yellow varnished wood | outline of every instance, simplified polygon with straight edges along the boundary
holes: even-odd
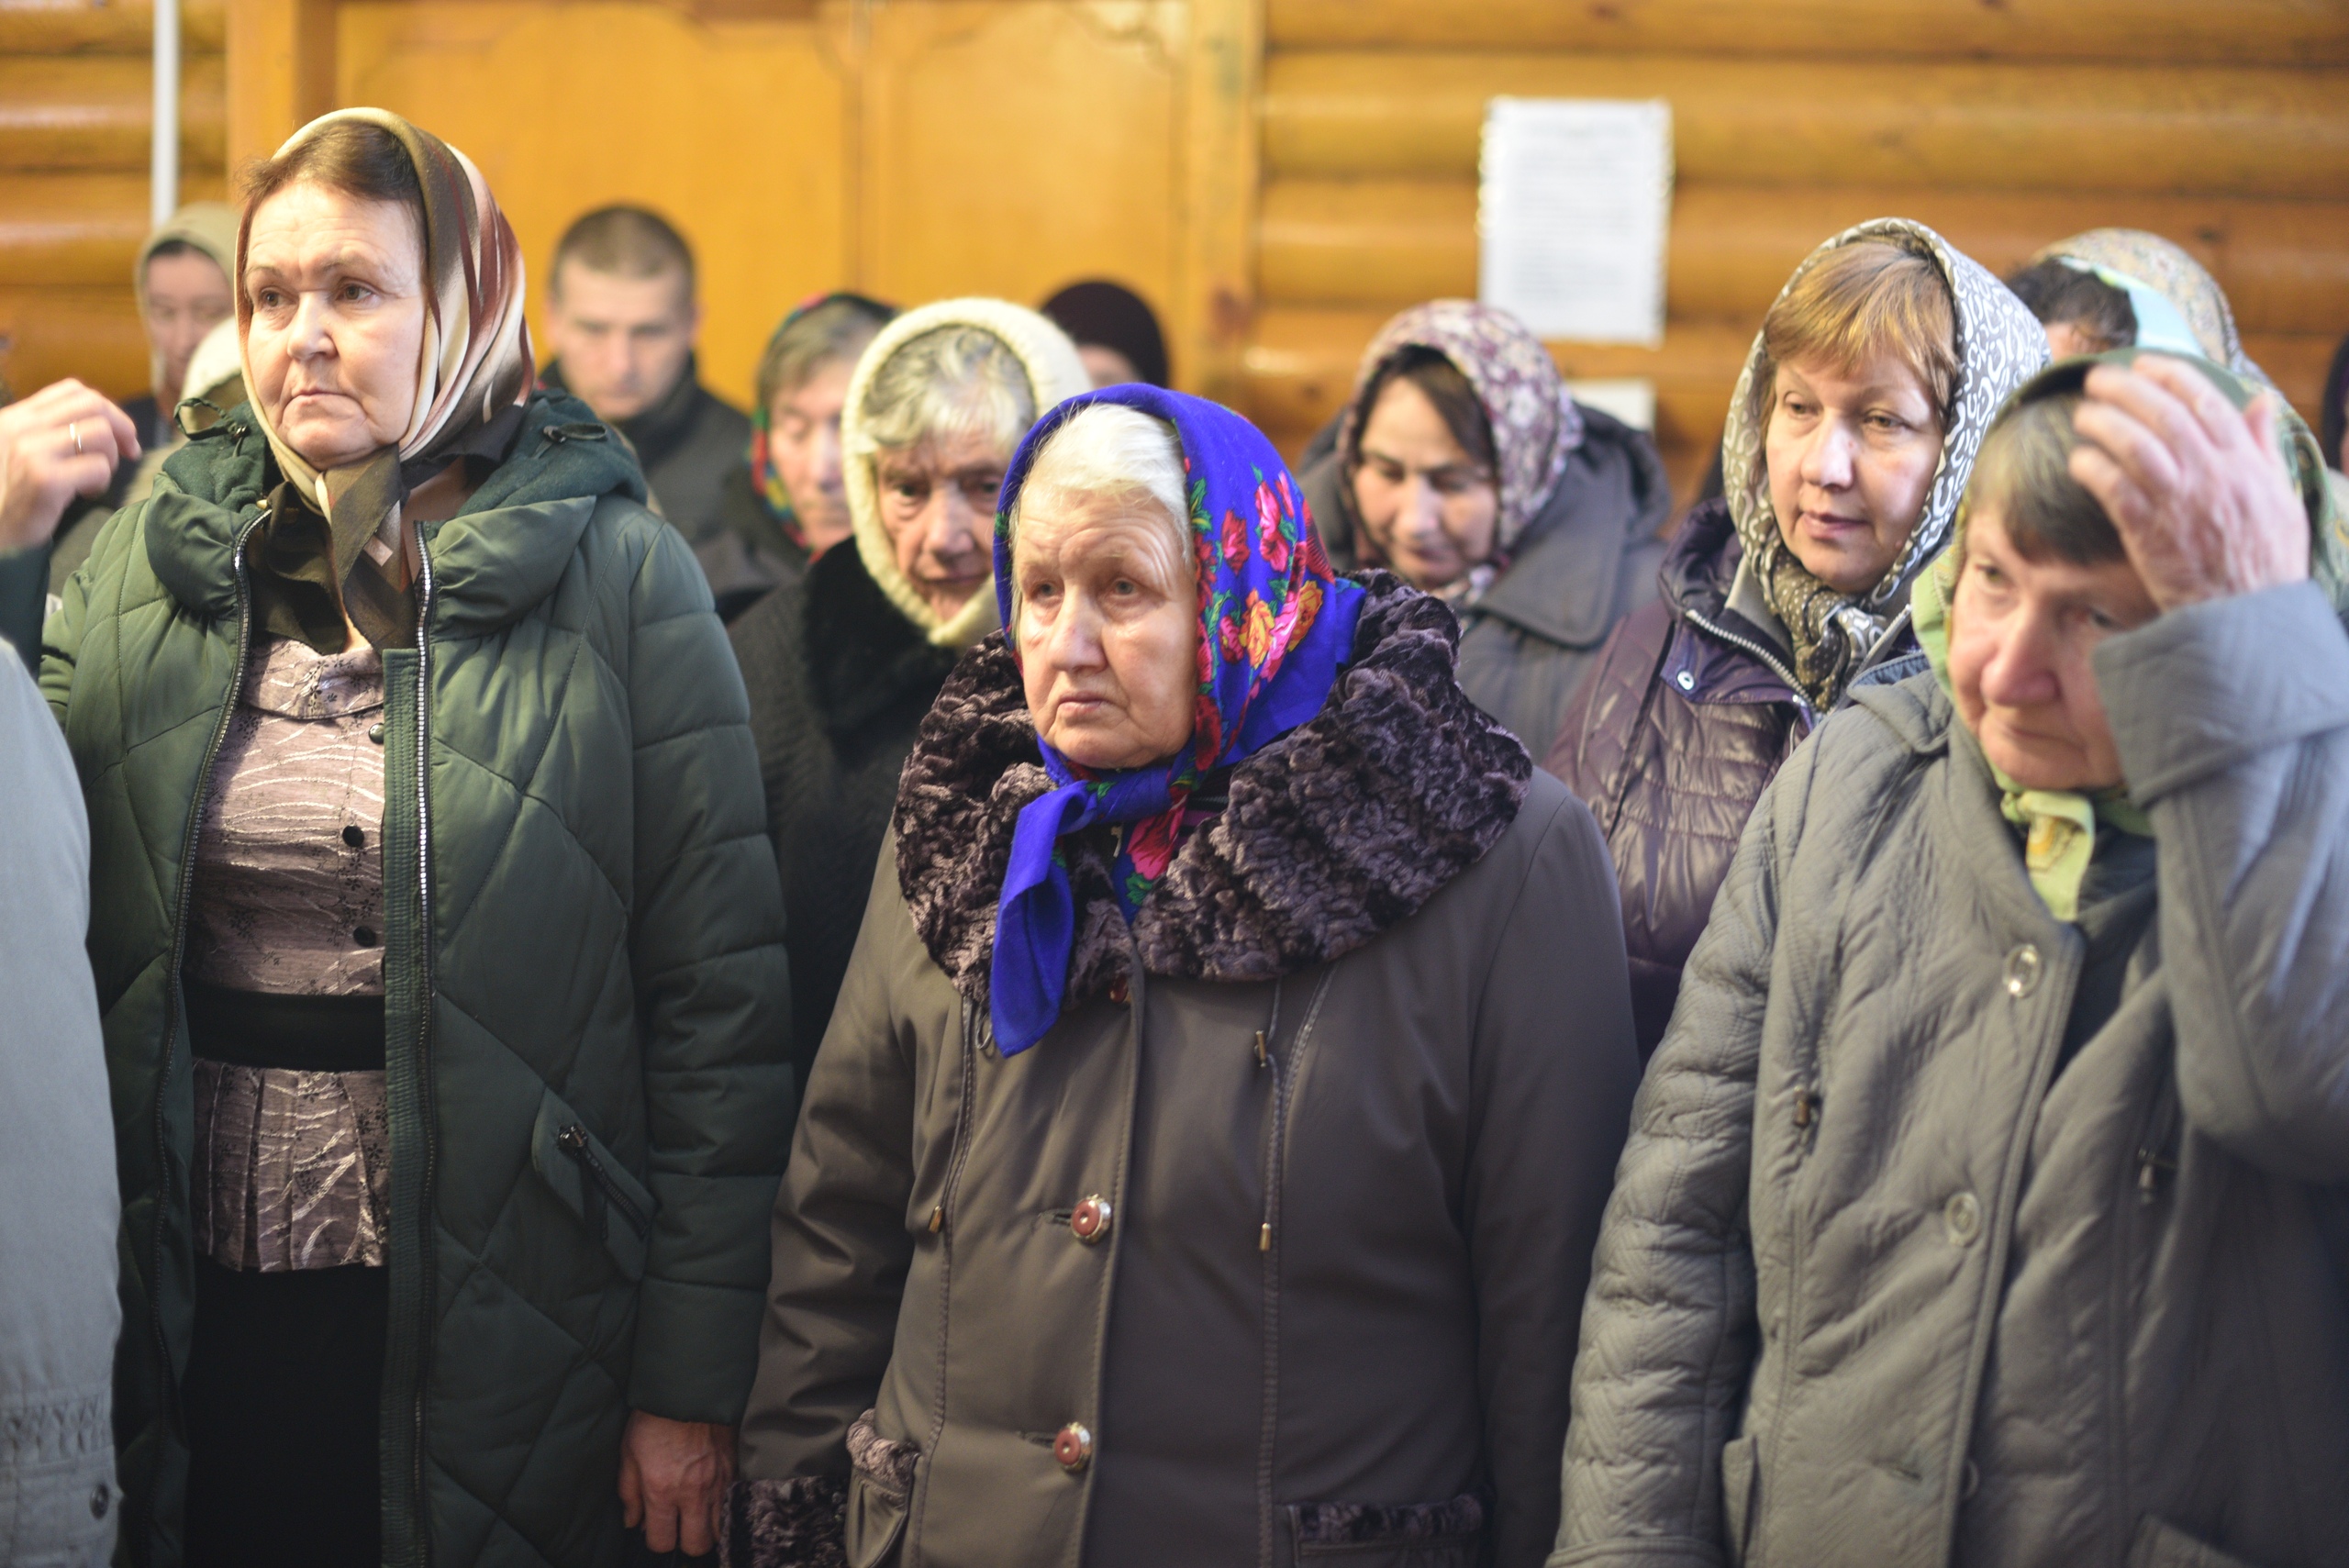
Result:
[[[2349,8],[2322,0],[1900,0],[1895,4],[1858,4],[1852,0],[1475,0],[1475,4],[1440,5],[1422,0],[1269,0],[1268,31],[1275,49],[1373,47],[1411,50],[1675,51],[1727,55],[1876,56],[1941,59],[1969,54],[2005,59],[2181,61],[2288,65],[2349,64]]]
[[[2258,71],[2233,67],[1720,59],[1698,56],[1361,51],[1273,54],[1264,77],[1267,172],[1278,176],[1473,177],[1486,101],[1495,95],[1669,99],[1679,177],[1693,182],[1786,184],[1897,184],[2054,191],[2339,198],[2349,164],[2349,70]]]
[[[722,395],[747,405],[757,357],[776,320],[801,296],[845,282],[842,77],[838,17],[701,24],[669,6],[509,4],[500,0],[349,5],[342,7],[340,98],[379,105],[412,117],[476,160],[524,246],[533,323],[543,333],[546,263],[563,228],[580,214],[608,202],[636,202],[663,213],[696,249],[705,311],[703,375]]]
[[[0,55],[0,170],[146,170],[150,157],[151,70],[146,58],[112,54]],[[223,153],[223,68],[220,55],[193,55],[183,62],[182,150],[184,168],[218,170]]]
[[[1669,250],[1669,309],[1675,317],[1758,318],[1797,262],[1825,237],[1866,218],[1898,215],[1928,223],[1993,270],[2006,272],[2064,235],[2099,226],[2140,228],[2169,236],[2198,256],[2227,290],[2244,330],[2289,332],[2317,322],[2349,325],[2349,202],[2230,201],[2211,198],[1964,191],[1927,187],[1769,187],[1687,183],[1675,190]],[[1430,296],[1473,295],[1477,284],[1476,190],[1471,182],[1276,180],[1264,191],[1259,278],[1267,303],[1397,307]]]

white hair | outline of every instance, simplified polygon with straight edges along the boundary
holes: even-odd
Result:
[[[916,336],[897,348],[874,375],[864,395],[855,456],[870,458],[879,450],[904,450],[928,439],[976,433],[987,437],[1007,462],[1038,413],[1028,373],[1012,349],[994,334],[979,327],[950,325]]]
[[[1182,452],[1174,425],[1123,405],[1095,402],[1078,410],[1048,437],[1035,457],[1006,520],[1008,550],[1015,558],[1021,510],[1028,495],[1041,490],[1060,496],[1145,497],[1152,504],[1145,510],[1162,525],[1178,573],[1192,565],[1193,554]],[[1016,572],[1011,582],[1012,626],[1017,626],[1021,603]]]

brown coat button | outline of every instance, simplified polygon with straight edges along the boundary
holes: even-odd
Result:
[[[1093,1446],[1093,1438],[1088,1429],[1080,1423],[1072,1422],[1063,1426],[1055,1436],[1052,1450],[1054,1457],[1063,1470],[1072,1475],[1081,1473],[1088,1467]]]
[[[1121,975],[1111,982],[1108,992],[1109,999],[1117,1005],[1123,1006],[1129,1003],[1130,993],[1127,979]]]
[[[1072,1210],[1069,1222],[1072,1232],[1080,1241],[1089,1245],[1097,1243],[1108,1235],[1113,1217],[1112,1204],[1097,1195],[1087,1196]]]

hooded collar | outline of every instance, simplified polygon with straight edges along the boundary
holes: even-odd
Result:
[[[1890,567],[1870,590],[1849,596],[1822,592],[1803,606],[1778,603],[1774,580],[1780,559],[1788,555],[1767,495],[1765,422],[1754,395],[1760,377],[1770,373],[1766,342],[1758,331],[1728,409],[1722,449],[1724,492],[1751,570],[1798,650],[1827,643],[1846,681],[1893,625],[1919,570],[1944,549],[1981,440],[1999,406],[2049,358],[2044,330],[2025,306],[1992,274],[1920,223],[1883,217],[1855,226],[1820,246],[1791,275],[1780,297],[1824,257],[1843,245],[1870,240],[1890,243],[1932,260],[1951,291],[1957,372],[1942,450],[1920,520]],[[1839,692],[1809,694],[1818,706],[1831,706]]]
[[[1510,564],[1474,603],[1472,614],[1495,617],[1562,647],[1597,647],[1611,629],[1624,552],[1656,537],[1670,512],[1669,484],[1660,460],[1646,435],[1597,409],[1581,408],[1583,433],[1546,505],[1518,540]],[[1617,463],[1626,466],[1630,506],[1618,507],[1613,489]]]
[[[1319,714],[1231,768],[1226,808],[1184,840],[1129,926],[1113,890],[1103,829],[1071,838],[1066,854],[1077,928],[1065,997],[1099,995],[1138,959],[1150,974],[1225,982],[1269,980],[1343,956],[1406,919],[1496,843],[1514,820],[1531,779],[1531,761],[1520,743],[1466,698],[1453,674],[1459,631],[1450,609],[1389,573],[1371,571],[1357,577],[1365,592],[1351,657]],[[1050,789],[1017,666],[999,632],[987,637],[946,683],[906,767],[894,819],[899,883],[924,946],[966,999],[986,1013],[999,889],[1020,810]]]
[[[963,298],[934,303],[897,317],[880,331],[861,357],[847,391],[841,429],[843,485],[852,517],[854,541],[868,574],[891,603],[937,646],[956,650],[971,646],[998,624],[995,595],[982,585],[952,618],[940,617],[896,562],[895,548],[879,516],[873,442],[864,411],[867,395],[881,368],[916,338],[951,327],[973,327],[989,333],[1008,348],[1029,376],[1034,410],[1040,415],[1064,399],[1089,389],[1090,382],[1074,344],[1059,328],[1035,311],[995,298]]]
[[[647,491],[636,462],[583,403],[562,394],[540,394],[527,404],[511,455],[482,484],[457,517],[419,526],[434,574],[434,630],[448,636],[481,635],[513,623],[551,595],[570,563],[598,499],[610,494],[642,503]],[[262,500],[279,481],[249,404],[241,406],[166,461],[142,519],[144,548],[160,582],[179,604],[207,619],[225,619],[237,612],[234,547],[258,519]]]

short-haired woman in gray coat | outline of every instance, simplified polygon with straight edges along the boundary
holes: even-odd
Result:
[[[2294,1568],[2349,1562],[2349,643],[2338,617],[2349,550],[2305,428],[2217,366],[2123,353],[2059,364],[2025,387],[1985,440],[1952,555],[1920,580],[1916,625],[1934,668],[1861,689],[1780,772],[1745,834],[1636,1106],[1585,1316],[1553,1564],[2110,1564],[2116,1568]]]

